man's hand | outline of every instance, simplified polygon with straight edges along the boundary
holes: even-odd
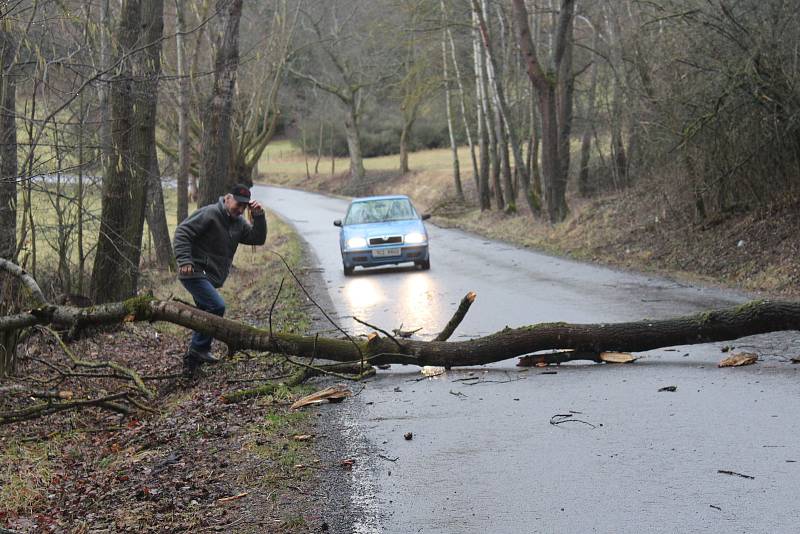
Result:
[[[262,205],[258,201],[254,200],[251,200],[249,204],[249,205],[252,215],[256,216],[257,215],[262,215],[264,212]]]
[[[179,267],[179,273],[183,275],[188,275],[193,273],[194,269],[192,264],[186,264]]]

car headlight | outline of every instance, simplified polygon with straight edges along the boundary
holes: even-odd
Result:
[[[406,244],[415,244],[424,243],[426,240],[426,236],[419,232],[412,232],[405,235],[404,240]]]
[[[352,249],[359,248],[363,248],[367,246],[367,242],[365,238],[361,237],[352,237],[347,240],[347,247]]]

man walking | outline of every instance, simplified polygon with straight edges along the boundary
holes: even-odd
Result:
[[[245,185],[237,184],[216,203],[199,208],[176,228],[173,243],[179,274],[179,280],[192,296],[198,308],[223,317],[225,309],[225,302],[217,290],[225,282],[239,243],[251,245],[264,245],[267,233],[267,225],[264,210],[259,202],[251,199],[251,192]],[[210,353],[212,337],[195,331],[183,360],[185,374],[191,375],[204,363],[214,363],[220,361]],[[248,223],[242,215],[248,207],[251,211],[253,223]]]

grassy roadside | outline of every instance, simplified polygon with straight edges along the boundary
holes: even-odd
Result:
[[[318,460],[312,440],[296,436],[315,436],[316,418],[304,411],[289,411],[291,400],[313,390],[314,386],[278,387],[274,394],[236,404],[223,404],[219,398],[227,392],[252,387],[267,380],[279,381],[292,371],[280,359],[268,354],[238,353],[217,366],[204,367],[206,376],[194,384],[172,379],[147,382],[157,389],[156,413],[125,418],[94,410],[49,416],[39,420],[0,427],[0,526],[24,532],[61,531],[198,531],[202,529],[244,532],[306,532],[314,530],[321,520],[308,494],[312,493]],[[279,253],[302,279],[305,265],[302,243],[286,224],[269,214],[269,240],[265,247],[241,247],[223,292],[228,306],[227,317],[265,326],[271,309],[273,329],[306,332],[310,325],[304,296],[275,252]],[[71,345],[72,350],[86,358],[112,359],[148,375],[166,375],[179,371],[189,332],[169,324],[125,324],[116,330],[98,332]],[[47,373],[32,357],[64,364],[65,356],[47,338],[36,336],[25,345],[20,375],[31,380]],[[190,298],[171,274],[149,271],[143,281],[157,297]],[[72,389],[77,396],[89,391],[77,381],[60,383],[59,388]],[[92,384],[95,391],[117,387],[100,379]],[[7,408],[9,399],[0,400],[0,408]],[[277,299],[279,285],[285,276],[285,281]],[[224,354],[224,345],[214,349]]]
[[[475,186],[466,149],[459,151],[463,186],[467,201],[462,203],[455,200],[450,151],[445,149],[420,151],[410,155],[411,173],[399,176],[397,156],[366,159],[369,178],[359,195],[401,193],[410,195],[419,209],[433,213],[433,222],[439,226],[459,228],[484,236],[570,258],[671,277],[687,282],[726,286],[781,298],[800,298],[800,266],[796,259],[800,253],[800,235],[795,230],[800,224],[800,197],[789,197],[780,202],[750,212],[720,214],[699,222],[676,198],[680,191],[655,192],[647,177],[641,177],[635,187],[585,200],[570,194],[568,201],[571,212],[563,223],[552,225],[530,215],[523,203],[518,204],[520,213],[511,215],[493,210],[481,212],[475,204]],[[330,174],[330,160],[319,165],[320,174],[308,176],[303,156],[287,142],[281,141],[270,147],[273,152],[261,162],[260,171],[265,183],[338,194],[349,192],[346,160],[335,160],[336,174]]]

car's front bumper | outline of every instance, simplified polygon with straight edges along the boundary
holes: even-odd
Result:
[[[380,255],[381,251],[395,247],[372,247],[363,249],[343,251],[342,254],[343,264],[347,267],[361,266],[366,267],[384,265],[390,265],[409,262],[423,262],[428,260],[429,256],[428,244],[422,244],[420,245],[410,245],[398,247],[400,253],[396,255],[386,256],[376,255],[375,252]]]

